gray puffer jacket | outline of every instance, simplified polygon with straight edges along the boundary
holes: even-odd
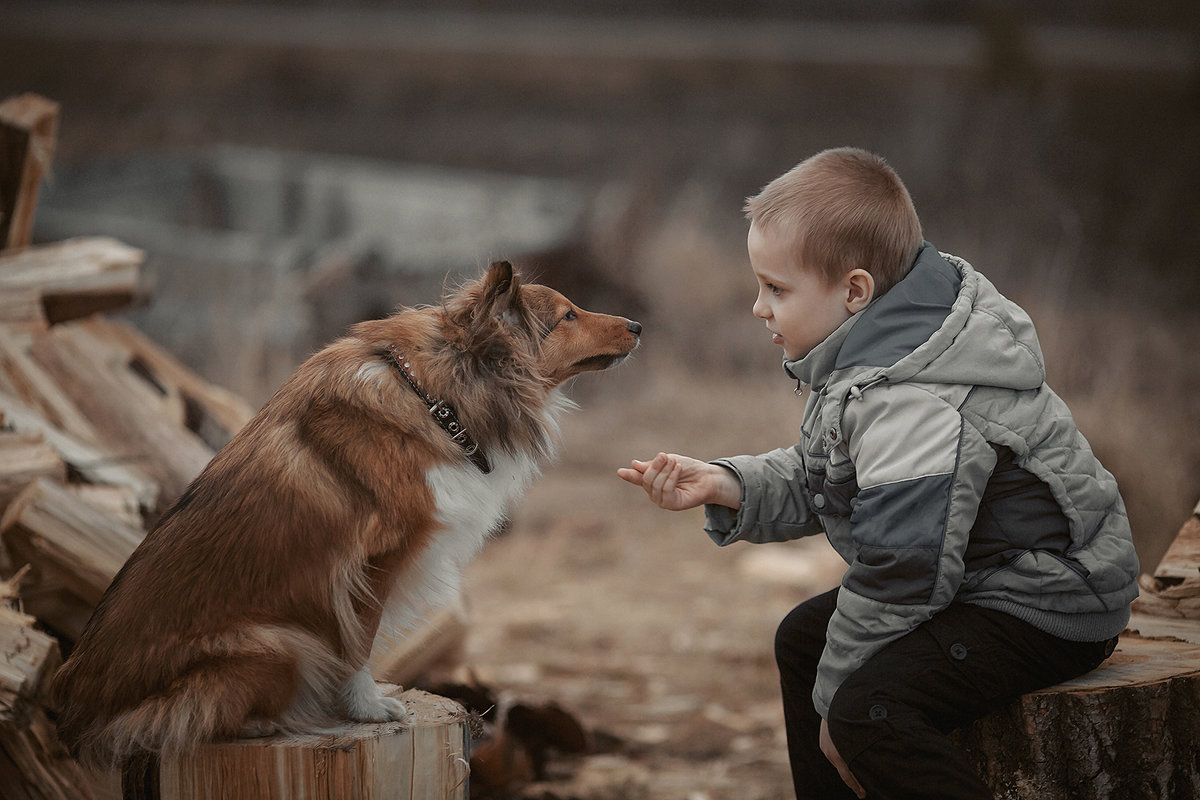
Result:
[[[810,387],[798,445],[757,456],[738,456],[714,461],[736,472],[742,485],[741,510],[707,506],[707,531],[717,543],[784,541],[823,530],[847,564],[814,691],[814,704],[823,717],[842,681],[885,645],[908,632],[956,600],[1007,612],[1055,636],[1076,641],[1100,641],[1117,635],[1127,623],[1139,568],[1125,510],[1113,476],[1098,462],[1062,400],[1046,385],[1042,354],[1030,318],[967,263],[924,244],[909,275],[845,323],[804,358],[783,364],[791,376]]]

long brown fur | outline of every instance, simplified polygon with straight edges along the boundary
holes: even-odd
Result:
[[[386,319],[364,322],[305,362],[205,469],[133,553],[105,594],[53,686],[60,738],[85,763],[113,766],[139,751],[182,751],[202,741],[257,732],[314,730],[350,719],[402,719],[399,705],[380,697],[365,667],[386,606],[402,620],[421,603],[443,601],[457,574],[552,450],[555,414],[565,404],[554,389],[580,372],[605,368],[627,356],[637,344],[641,326],[624,318],[585,312],[545,285],[525,284],[507,262],[498,262],[481,278],[447,297],[440,306],[402,310]],[[406,356],[428,395],[447,400],[496,468],[484,476],[430,416],[421,400],[385,356],[389,346]]]

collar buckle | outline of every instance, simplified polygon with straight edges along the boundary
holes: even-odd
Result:
[[[466,428],[459,420],[453,407],[443,399],[434,399],[421,389],[409,362],[395,350],[394,346],[390,345],[385,349],[388,360],[405,379],[408,384],[427,406],[428,412],[435,421],[463,451],[470,461],[484,474],[489,474],[492,469],[491,464],[477,442],[471,437]]]

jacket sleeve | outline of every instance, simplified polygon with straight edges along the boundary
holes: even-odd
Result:
[[[706,531],[716,544],[724,546],[740,540],[757,543],[785,541],[823,531],[818,517],[808,505],[804,466],[797,448],[793,446],[754,456],[735,456],[710,462],[735,472],[741,486],[740,509],[735,511],[724,506],[706,505]]]
[[[952,602],[964,575],[963,556],[984,489],[995,464],[995,453],[974,427],[965,424],[955,405],[915,384],[877,387],[848,402],[842,418],[842,435],[855,468],[858,490],[851,509],[850,530],[855,556],[842,581],[835,611],[828,626],[827,643],[820,662],[813,697],[816,710],[825,718],[834,695],[843,681],[885,645],[915,628]]]

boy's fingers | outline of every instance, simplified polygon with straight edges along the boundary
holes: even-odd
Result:
[[[672,472],[669,460],[664,455],[660,464],[660,458],[656,457],[653,467],[647,471],[648,479],[653,471],[652,488],[651,496],[655,503],[661,505],[664,489],[669,479]]]
[[[618,468],[617,473],[620,478],[634,485],[643,486],[643,477],[652,462],[632,459],[629,467]]]
[[[629,468],[619,468],[617,471],[617,475],[625,481],[638,486],[642,486],[642,477],[641,473]]]
[[[861,800],[865,800],[866,795],[865,791],[859,782],[853,775],[843,760],[837,766],[838,771],[843,781],[856,795]]]

